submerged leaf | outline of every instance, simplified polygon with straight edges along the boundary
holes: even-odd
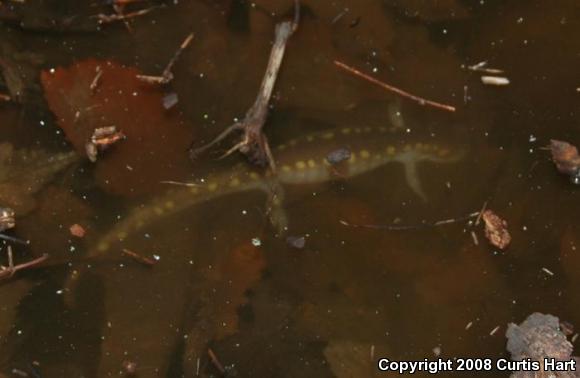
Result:
[[[60,68],[42,71],[41,78],[47,101],[66,137],[81,154],[86,154],[86,145],[91,139],[95,130],[113,125],[128,138],[99,158],[95,173],[98,184],[112,193],[126,195],[140,194],[154,192],[158,183],[163,180],[173,180],[182,178],[190,170],[186,151],[191,140],[191,134],[183,124],[178,112],[167,113],[162,106],[164,93],[160,90],[142,83],[137,77],[140,73],[137,69],[106,61],[88,60],[78,62],[67,68]],[[91,85],[95,78],[98,66],[102,71],[98,85],[91,90]]]

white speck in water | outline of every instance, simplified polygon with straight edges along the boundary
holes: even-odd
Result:
[[[378,72],[378,68],[377,67],[373,67],[372,71],[373,73],[377,73]]]
[[[157,261],[161,260],[160,259],[160,256],[158,255],[153,255],[153,258]]]
[[[56,293],[57,295],[61,295],[63,292],[63,290],[57,290]]]
[[[257,247],[261,246],[261,240],[258,238],[253,238],[252,241],[253,246]]]
[[[527,227],[525,226],[523,226],[522,229],[523,231],[527,231]]]
[[[132,94],[135,98],[138,94],[137,92],[133,92]]]
[[[45,126],[45,122],[42,120],[39,122],[40,126]]]
[[[410,127],[409,129],[408,127],[406,130],[407,133],[410,133],[411,131]]]
[[[538,139],[533,135],[531,134],[529,138],[529,142],[532,143],[536,141]]]
[[[522,24],[524,20],[524,19],[525,18],[521,17],[517,19],[517,23],[520,24]]]
[[[246,210],[242,210],[242,214],[245,215],[247,215],[247,211]]]

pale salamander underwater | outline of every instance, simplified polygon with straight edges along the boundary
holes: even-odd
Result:
[[[451,163],[459,160],[464,153],[431,144],[393,144],[394,135],[387,128],[353,127],[333,130],[305,136],[288,142],[273,149],[273,155],[276,161],[277,174],[259,173],[246,164],[241,164],[226,172],[205,178],[199,185],[168,191],[165,195],[135,209],[109,231],[87,255],[94,256],[104,253],[114,244],[122,243],[127,237],[162,217],[171,215],[203,202],[233,193],[255,190],[265,191],[269,195],[271,208],[269,212],[272,223],[283,232],[287,224],[283,203],[283,186],[322,183],[334,180],[351,178],[373,170],[394,161],[404,165],[407,183],[416,194],[425,201],[426,197],[421,187],[416,165],[421,162],[444,163]],[[341,170],[337,175],[337,167],[330,164],[327,159],[329,153],[345,147],[350,151],[350,157],[339,164]]]

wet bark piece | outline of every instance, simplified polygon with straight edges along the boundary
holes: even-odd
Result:
[[[161,189],[158,185],[160,181],[181,179],[192,169],[186,151],[192,134],[178,112],[166,112],[162,104],[163,90],[142,83],[137,77],[141,72],[134,68],[106,61],[88,60],[75,63],[71,67],[42,71],[41,78],[47,101],[66,137],[81,154],[85,154],[86,143],[90,141],[95,130],[113,125],[125,135],[126,139],[101,156],[95,168],[96,181],[104,189],[112,193],[128,196],[153,193]],[[96,88],[92,91],[90,87],[94,79],[97,66],[101,68],[103,73]]]
[[[511,240],[511,236],[507,229],[507,222],[498,216],[491,210],[487,210],[482,213],[482,218],[485,224],[485,235],[491,244],[503,250],[510,244]]]
[[[553,315],[537,313],[534,313],[519,325],[510,323],[506,332],[507,341],[507,350],[510,352],[512,360],[516,361],[530,358],[543,364],[544,358],[554,358],[560,361],[570,361],[573,348],[572,344],[567,340],[565,335],[559,330],[559,319]],[[547,373],[543,371],[539,372],[521,372],[512,373],[511,378],[519,378],[546,377],[551,376],[559,378],[580,377],[580,371],[556,372]]]
[[[550,145],[550,149],[552,154],[552,158],[559,172],[568,175],[577,175],[580,170],[580,157],[577,148],[573,145],[567,142],[558,140],[551,140]]]

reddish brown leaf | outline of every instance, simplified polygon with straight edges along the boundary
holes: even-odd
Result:
[[[482,215],[485,225],[485,235],[491,244],[503,250],[510,244],[511,240],[511,236],[507,229],[507,222],[496,215],[493,211],[489,210],[485,210]]]
[[[167,113],[163,107],[163,92],[159,89],[142,83],[136,76],[141,73],[135,68],[122,66],[113,62],[90,60],[75,63],[71,67],[42,71],[41,78],[47,101],[66,137],[80,154],[85,154],[86,145],[91,139],[95,130],[113,125],[126,136],[126,140],[118,144],[99,157],[95,173],[97,181],[104,189],[116,194],[130,195],[156,192],[160,181],[180,179],[189,172],[190,166],[186,152],[192,137],[189,129],[185,127],[178,112]],[[94,80],[98,66],[102,71],[98,85],[91,91],[91,84]]]

